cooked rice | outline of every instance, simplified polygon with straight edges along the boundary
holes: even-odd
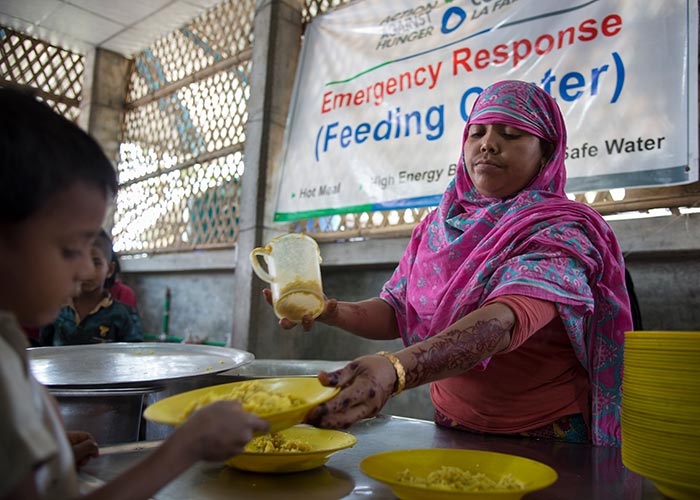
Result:
[[[239,400],[244,410],[255,414],[262,415],[289,410],[304,405],[306,401],[300,398],[278,392],[266,390],[264,385],[259,381],[252,381],[239,383],[227,393],[216,394],[209,392],[193,401],[187,406],[183,412],[182,419],[186,418],[193,412],[211,403],[221,400]]]
[[[298,439],[288,439],[281,433],[276,432],[254,438],[245,448],[245,452],[266,453],[297,453],[311,451],[312,447],[310,443],[304,440]]]
[[[442,466],[440,469],[430,472],[427,477],[419,477],[415,475],[408,469],[399,473],[397,478],[399,482],[416,486],[421,486],[444,490],[465,492],[510,491],[524,490],[525,486],[523,482],[513,477],[510,473],[504,474],[496,481],[482,472],[474,473],[453,466]]]

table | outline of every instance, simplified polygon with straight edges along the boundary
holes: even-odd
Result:
[[[154,498],[162,500],[203,499],[301,499],[305,500],[354,499],[395,499],[389,487],[364,475],[359,468],[359,462],[367,456],[384,451],[417,448],[456,448],[482,450],[513,454],[540,461],[554,468],[560,474],[557,482],[548,488],[524,496],[525,500],[597,500],[660,500],[664,498],[650,481],[625,468],[621,463],[621,449],[518,437],[486,436],[442,428],[428,421],[392,416],[380,415],[374,418],[360,421],[347,430],[358,438],[356,446],[334,454],[325,466],[314,470],[288,474],[261,474],[239,471],[227,467],[220,463],[198,463],[160,491]],[[83,468],[80,478],[83,483],[95,485],[102,481],[109,481],[122,471],[144,458],[159,441],[147,441],[114,446],[103,450],[106,454]]]

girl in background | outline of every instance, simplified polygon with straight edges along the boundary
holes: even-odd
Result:
[[[115,267],[111,239],[102,228],[90,247],[91,264],[84,280],[80,286],[80,292],[73,300],[71,304],[63,308],[54,322],[41,330],[41,344],[46,346],[55,345],[69,345],[114,342],[141,342],[143,338],[140,319],[135,309],[121,302],[114,300],[108,289],[114,282]]]

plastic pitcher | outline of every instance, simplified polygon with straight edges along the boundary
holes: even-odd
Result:
[[[315,240],[305,234],[293,233],[279,236],[270,241],[265,247],[255,248],[250,255],[253,270],[259,278],[271,285],[272,299],[275,314],[279,317],[298,322],[307,314],[316,319],[324,310],[324,300],[320,269],[321,257],[319,248]],[[262,257],[267,267],[267,271],[261,266],[259,257]]]

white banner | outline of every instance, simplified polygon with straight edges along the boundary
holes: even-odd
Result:
[[[561,107],[568,129],[567,192],[689,183],[698,179],[697,58],[698,9],[696,0],[579,0],[363,0],[318,17],[307,27],[287,124],[275,220],[285,221],[337,213],[435,205],[454,172],[460,151],[462,129],[475,98],[484,87],[503,78],[533,81],[552,95]]]

